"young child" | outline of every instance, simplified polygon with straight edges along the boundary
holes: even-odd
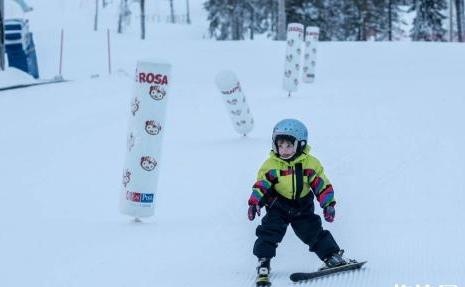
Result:
[[[335,217],[335,205],[334,192],[331,184],[324,173],[323,168],[319,161],[310,154],[310,148],[307,144],[308,131],[303,123],[294,119],[285,119],[275,125],[272,136],[272,150],[268,158],[262,165],[258,173],[257,180],[253,186],[253,191],[248,201],[248,218],[252,221],[260,212],[261,207],[266,207],[266,213],[256,231],[257,239],[254,244],[253,253],[260,260],[257,269],[257,286],[269,286],[270,259],[276,255],[276,248],[283,238],[289,223],[298,237],[330,268],[348,263],[342,256],[342,252],[338,245],[329,231],[323,229],[321,218],[314,213],[314,198],[315,196],[323,210],[325,221],[332,222]]]

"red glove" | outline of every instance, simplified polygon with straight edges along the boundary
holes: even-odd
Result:
[[[334,204],[331,204],[329,205],[323,209],[323,211],[324,217],[327,222],[333,222],[335,218],[335,211]]]
[[[248,212],[248,219],[251,221],[253,221],[257,214],[259,216],[261,215],[260,206],[258,205],[249,205]]]
[[[250,221],[253,221],[257,214],[259,217],[261,214],[260,210],[261,208],[259,201],[255,196],[251,195],[248,201],[249,208],[248,209],[248,217]]]

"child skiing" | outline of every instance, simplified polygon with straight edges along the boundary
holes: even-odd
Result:
[[[294,119],[284,119],[275,125],[272,136],[272,150],[268,158],[262,165],[258,173],[257,180],[253,186],[253,191],[248,201],[248,217],[252,222],[256,215],[260,215],[260,209],[266,206],[266,213],[256,231],[257,239],[254,245],[253,254],[258,257],[257,278],[256,282],[257,286],[267,286],[271,285],[269,278],[270,266],[270,260],[275,256],[277,247],[283,238],[289,223],[298,237],[309,246],[309,250],[316,253],[329,269],[349,263],[342,256],[342,251],[329,231],[323,229],[320,217],[314,213],[314,198],[315,196],[323,210],[325,220],[329,222],[333,221],[335,217],[335,200],[332,185],[324,173],[323,167],[318,160],[310,154],[310,148],[307,144],[308,131],[303,123]]]

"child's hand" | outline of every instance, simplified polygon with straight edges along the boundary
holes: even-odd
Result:
[[[329,205],[323,209],[324,217],[327,222],[333,222],[335,217],[335,210],[334,205]]]
[[[251,221],[253,221],[256,215],[260,216],[261,215],[260,206],[258,205],[249,205],[248,212],[248,219]]]

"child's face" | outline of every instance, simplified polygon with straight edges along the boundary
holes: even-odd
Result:
[[[288,159],[292,157],[296,153],[296,149],[293,143],[289,141],[280,139],[277,142],[279,156],[283,159]]]

